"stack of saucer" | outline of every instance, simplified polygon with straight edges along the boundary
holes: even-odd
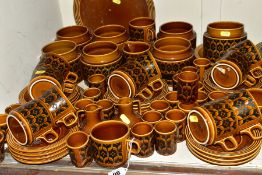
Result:
[[[186,138],[187,146],[191,153],[195,156],[201,160],[211,164],[226,166],[240,165],[248,162],[252,160],[259,154],[261,147],[262,140],[256,140],[250,139],[252,138],[247,135],[237,136],[235,136],[236,140],[241,143],[240,144],[239,146],[236,150],[229,152],[224,151],[221,146],[217,145],[213,145],[205,146],[198,144],[193,138],[188,129],[187,127],[186,130]],[[257,130],[252,131],[254,132],[256,136],[261,136],[262,134],[259,130],[255,129]]]
[[[13,158],[19,162],[27,164],[43,164],[58,160],[62,158],[68,154],[68,151],[66,145],[66,141],[68,136],[73,132],[79,130],[75,127],[69,130],[64,126],[60,126],[62,127],[56,128],[54,130],[59,133],[59,139],[55,142],[51,144],[48,144],[45,142],[40,141],[42,140],[36,141],[32,144],[27,146],[23,146],[16,142],[15,140],[10,133],[7,133],[7,142],[9,151]]]

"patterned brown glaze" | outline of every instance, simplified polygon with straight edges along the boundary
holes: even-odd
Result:
[[[70,68],[70,72],[73,72],[77,74],[78,76],[77,83],[79,83],[83,80],[82,73],[80,58],[81,58],[81,54],[79,54],[78,57],[77,57],[73,60],[69,62]]]
[[[0,132],[4,132],[2,133],[6,134],[7,128],[6,119],[8,115],[9,114],[0,114]]]
[[[90,134],[92,141],[94,159],[97,164],[103,167],[114,168],[120,167],[121,165],[125,164],[128,159],[128,153],[130,148],[128,145],[130,141],[129,139],[130,133],[129,127],[125,123],[118,121],[113,120],[109,121],[105,121],[95,125]],[[132,148],[131,153],[136,154],[138,154],[140,150],[140,145],[137,141],[133,141],[133,145],[135,143],[137,148]]]
[[[176,134],[177,132],[177,128],[175,124],[170,121],[165,120],[157,123],[154,128],[155,132],[155,148],[157,152],[158,153],[165,156],[171,155],[175,153],[177,148],[177,138]]]
[[[103,97],[106,92],[107,88],[107,84],[105,76],[102,74],[94,74],[88,77],[88,85],[90,88],[94,87],[100,89],[101,94]]]
[[[140,152],[135,156],[140,157],[147,157],[151,156],[154,152],[154,139],[153,126],[150,124],[146,122],[140,122],[138,123],[137,123],[132,127],[131,132],[132,136],[138,140],[141,144],[140,146],[141,148]]]
[[[154,19],[147,17],[137,17],[139,18],[132,19],[129,23],[129,30],[130,40],[133,41],[142,41],[150,43],[152,43],[155,41],[156,37],[156,30],[155,23]]]
[[[190,104],[196,102],[198,97],[198,85],[199,77],[196,72],[186,71],[185,72],[181,72],[178,76],[178,86],[177,90],[178,94],[178,100],[183,103]]]
[[[102,107],[103,117],[102,115],[102,120],[111,120],[115,118],[115,110],[114,106],[115,107],[113,102],[111,100],[107,99],[103,99],[98,101],[97,102],[96,104],[101,107]]]
[[[188,118],[189,128],[192,135],[195,139],[197,141],[204,144],[212,144],[223,139],[227,138],[244,130],[260,122],[261,122],[261,112],[258,106],[258,104],[255,100],[253,94],[254,90],[243,90],[228,95],[222,98],[206,103],[200,107],[196,107],[195,110],[191,111]],[[204,124],[200,116],[204,117],[208,121],[208,125]],[[195,132],[198,127],[203,127],[196,132],[201,133],[201,136]],[[198,118],[196,120],[192,120],[192,115]],[[252,135],[252,133],[249,134]]]
[[[89,140],[89,136],[85,133],[81,131],[78,131],[73,133],[68,137],[67,142],[67,146],[69,150],[69,155],[71,159],[72,164],[77,167],[80,168],[84,167],[89,164],[92,163],[93,159],[92,152],[91,144],[91,140]]]
[[[236,38],[229,38],[225,39],[219,38],[213,38],[209,36],[207,32],[203,34],[203,46],[204,50],[203,51],[203,56],[206,58],[208,58],[212,61],[210,62],[215,62],[221,57],[222,57],[225,52],[231,47],[242,41],[246,40],[247,38],[247,34],[245,33],[242,37]]]
[[[4,133],[0,131],[0,163],[4,160],[5,156],[4,149],[5,138]]]

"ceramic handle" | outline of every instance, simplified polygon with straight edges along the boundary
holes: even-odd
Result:
[[[155,36],[154,31],[150,30],[152,29],[147,29],[146,35],[144,39],[145,42],[152,42],[150,41],[154,39],[154,34]]]
[[[78,122],[78,118],[77,117],[74,113],[69,113],[71,114],[68,114],[61,119],[56,122],[57,123],[63,123],[65,126],[70,128],[71,127]]]
[[[218,144],[222,146],[222,148],[226,151],[233,151],[238,148],[239,144],[233,136],[229,136],[229,137],[223,139],[215,142],[214,144]],[[225,141],[230,141],[233,145],[234,146],[230,148],[226,145]],[[241,140],[240,144],[242,142],[242,138],[241,136]]]
[[[137,96],[138,96],[145,100],[152,98],[153,94],[151,90],[147,88],[145,88],[140,92],[139,93]]]
[[[245,81],[243,82],[246,86],[251,87],[255,85],[256,83],[256,79],[249,75],[248,75]]]
[[[163,87],[164,86],[163,82],[159,79],[158,79],[156,80],[155,80],[151,83],[149,85],[152,89],[152,90],[156,92],[156,91],[160,91]],[[157,83],[158,84],[159,82],[160,86],[158,87],[153,86]]]
[[[251,127],[244,130],[240,131],[240,134],[247,134],[254,140],[258,140],[262,139],[262,135],[260,136],[255,136],[252,131],[252,130],[257,129],[259,129],[261,133],[262,129],[262,125],[259,123],[255,125],[254,125]]]
[[[257,67],[251,70],[250,71],[251,75],[256,79],[258,79],[262,78],[262,67]]]
[[[65,93],[69,93],[69,94],[73,93],[73,92],[75,88],[77,83],[78,75],[72,72],[69,72],[66,77],[64,81],[63,90]]]
[[[42,139],[46,142],[50,144],[53,143],[58,140],[59,137],[57,133],[51,128],[52,129],[50,129],[44,133],[40,136],[39,136],[35,139]],[[47,139],[48,134],[50,137],[50,135],[54,137],[51,139]]]
[[[137,105],[138,111],[141,116],[141,102],[138,100],[134,100],[133,103],[133,107],[136,103]]]
[[[131,151],[131,153],[135,155],[139,154],[139,153],[141,149],[140,145],[142,144],[139,142],[140,141],[136,139],[134,140],[127,139],[126,143],[127,141],[127,148],[128,152]],[[131,141],[133,145],[134,143],[136,146],[136,148],[131,147],[133,148],[130,150],[130,148],[129,144]]]

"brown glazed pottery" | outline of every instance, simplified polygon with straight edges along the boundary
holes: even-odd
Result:
[[[167,80],[172,80],[172,76],[180,71],[183,67],[192,65],[193,59],[194,59],[193,50],[189,41],[185,39],[181,38],[173,37],[166,37],[168,38],[163,38],[158,40],[154,43],[153,50],[152,52],[159,67],[161,71],[163,78]]]
[[[98,28],[94,31],[95,41],[110,41],[118,45],[120,49],[122,49],[123,43],[127,41],[129,38],[128,32],[127,31],[125,27],[121,25],[113,24],[109,24],[111,25],[105,25]]]
[[[70,71],[70,67],[69,63],[60,56],[56,54],[52,53],[45,53],[47,54],[42,54],[41,58],[39,62],[35,68],[32,75],[31,80],[28,86],[29,94],[32,99],[36,99],[40,97],[46,91],[55,85],[61,89],[64,87],[64,83],[66,80],[67,89],[71,90],[73,91],[75,87],[77,78],[77,75],[71,72]]]
[[[156,37],[156,30],[155,23],[154,19],[147,17],[137,17],[139,18],[132,19],[129,23],[129,30],[130,40],[133,41],[143,41],[148,43],[152,43],[155,41]]]
[[[177,97],[178,97],[177,91],[171,91],[166,94],[164,99],[170,104],[171,108],[177,108],[178,102],[179,102]]]
[[[199,106],[199,104],[197,102],[189,104],[184,104],[186,103],[179,102],[178,105],[178,109],[179,109],[186,113],[187,114],[195,107]]]
[[[36,100],[33,100],[27,103],[26,103],[10,112],[7,118],[7,125],[10,133],[14,138],[20,145],[27,145],[32,143],[36,140],[41,139],[45,140],[47,143],[51,143],[55,142],[58,138],[58,134],[54,131],[53,127],[62,124],[69,128],[75,125],[79,121],[75,115],[75,109],[60,89],[54,86],[44,93],[43,96]]]
[[[90,136],[92,140],[93,152],[94,159],[97,164],[103,167],[114,168],[120,167],[121,166],[126,163],[129,158],[128,156],[129,152],[130,152],[136,155],[140,152],[140,145],[139,141],[136,140],[138,139],[130,140],[130,130],[128,125],[123,122],[119,121],[111,120],[110,121],[106,121],[99,123],[95,125],[91,132]],[[130,145],[129,147],[130,141],[131,143],[137,145],[130,150]]]
[[[129,21],[137,17],[145,16],[146,17],[155,18],[155,9],[153,0],[143,0],[123,1],[101,0],[91,1],[93,0],[74,0],[74,17],[77,24],[87,26],[92,30],[94,30],[98,27],[105,25],[112,24],[116,24],[123,25],[127,29]]]
[[[208,95],[208,97],[211,101],[222,98],[228,95],[228,93],[223,91],[211,91]]]
[[[84,133],[90,134],[91,131],[94,126],[98,123],[102,121],[101,118],[103,115],[102,111],[102,107],[97,105],[98,104],[89,104],[82,110],[77,111],[77,115],[79,119],[79,126],[80,130],[86,132]]]
[[[189,130],[195,140],[200,144],[209,145],[214,144],[218,144],[222,146],[224,150],[229,151],[234,150],[238,148],[239,144],[233,136],[233,135],[238,134],[248,134],[252,139],[256,140],[262,138],[254,136],[252,130],[256,128],[260,130],[262,129],[260,122],[261,122],[261,107],[262,102],[260,96],[261,98],[262,90],[253,88],[255,89],[240,90],[242,91],[233,93],[225,97],[206,103],[200,107],[194,108],[188,115],[187,121],[189,128]],[[228,142],[232,142],[229,146]]]
[[[166,112],[170,109],[170,105],[167,100],[153,100],[150,104],[150,109],[155,110],[159,112],[164,115],[165,115]]]
[[[196,102],[198,97],[198,85],[199,77],[197,73],[195,72],[187,71],[185,71],[178,74],[178,90],[177,88],[178,94],[178,100],[183,103],[190,104]]]
[[[155,124],[154,128],[155,134],[155,149],[158,154],[166,156],[171,155],[175,153],[177,148],[177,128],[176,124],[172,122],[167,120],[163,120]]]
[[[159,40],[159,38],[170,37],[181,37],[186,39],[190,41],[191,43],[192,48],[196,48],[196,33],[193,29],[193,27],[190,23],[178,21],[174,21],[176,22],[169,22],[161,25],[159,31],[158,36],[157,36]]]
[[[69,150],[69,155],[71,159],[72,164],[77,167],[80,168],[84,167],[89,164],[93,161],[91,145],[91,140],[89,140],[89,136],[84,132],[80,131],[78,131],[73,133],[68,137],[67,142],[67,146]]]
[[[143,121],[141,119],[141,105],[139,100],[132,100],[131,98],[127,97],[123,97],[118,100],[119,101],[115,105],[118,110],[118,114],[116,116],[116,120],[119,120],[125,123],[131,127],[135,124],[135,123]],[[138,110],[138,113],[134,111],[134,106],[136,106]]]
[[[101,99],[102,97],[102,95],[100,89],[95,87],[91,87],[91,88],[86,89],[83,94],[83,97],[89,99],[94,100],[92,101],[97,101]]]
[[[188,71],[194,72],[198,73],[198,69],[194,66],[186,66],[182,68],[181,71],[181,72]]]
[[[6,120],[8,115],[6,114],[0,114],[0,132],[3,132],[4,135],[6,135],[7,127]]]
[[[131,130],[131,135],[140,142],[141,145],[140,146],[141,149],[139,153],[135,155],[138,157],[143,157],[143,158],[151,156],[154,152],[154,134],[153,125],[147,122],[139,122],[134,125]]]
[[[88,77],[94,74],[102,74],[107,78],[111,72],[119,67],[121,63],[121,60],[122,56],[120,51],[118,47],[115,43],[107,41],[97,41],[89,44],[84,47],[82,51],[82,55],[81,59],[82,67],[83,78],[86,84],[88,85]]]
[[[198,95],[197,102],[200,106],[201,105],[205,103],[209,100],[208,94],[204,91],[200,90],[198,90]]]
[[[111,101],[107,99],[103,99],[98,101],[97,100],[96,104],[101,107],[102,107],[102,109],[103,115],[101,119],[104,120],[112,120],[115,116],[115,112],[114,103]]]
[[[9,114],[10,112],[18,107],[22,106],[21,105],[20,103],[14,103],[16,104],[12,104],[6,107],[5,110],[5,114]]]
[[[230,21],[219,21],[217,22],[209,23],[207,27],[207,32],[211,37],[216,38],[237,38],[243,36],[244,32],[244,24],[238,22]]]
[[[77,101],[74,103],[74,107],[76,111],[80,110],[84,110],[85,107],[90,104],[94,104],[95,103],[92,99],[86,98],[82,98],[84,99],[81,99]]]
[[[155,125],[155,124],[163,119],[163,115],[159,112],[155,110],[148,110],[150,111],[145,111],[147,112],[143,113],[142,120],[145,122],[147,122],[153,125]]]
[[[206,58],[196,58],[193,62],[193,64],[197,67],[199,74],[199,79],[202,83],[204,76],[205,70],[209,68],[211,64],[210,60]]]
[[[173,91],[177,91],[178,85],[178,74],[180,73],[177,73],[173,75],[172,78],[172,85]]]
[[[247,35],[245,32],[241,37],[233,38],[214,38],[210,36],[209,35],[206,31],[203,36],[203,56],[204,58],[208,58],[211,62],[215,62],[221,57],[222,57],[227,50],[236,44],[247,39]]]
[[[178,138],[177,136],[177,141],[180,142],[184,141],[186,137],[185,136],[186,123],[186,119],[187,115],[182,110],[178,109],[174,109],[170,110],[166,113],[165,118],[165,119],[175,123],[177,127],[177,132]]]
[[[203,53],[203,44],[198,45],[195,49],[194,52],[195,59],[196,58],[204,58]]]
[[[161,73],[155,60],[153,56],[150,51],[150,46],[148,43],[137,41],[129,41],[124,44],[123,49],[123,59],[126,63],[122,65],[119,68],[112,72],[108,79],[108,83],[109,89],[113,95],[117,98],[124,97],[133,97],[139,92],[145,88],[147,88],[147,85],[161,78]],[[151,95],[155,91],[151,92]],[[148,96],[152,98],[152,95]]]
[[[89,29],[85,26],[78,25],[74,25],[72,26],[67,26],[60,29],[56,32],[56,40],[67,40],[75,42],[77,46],[80,50],[83,45],[90,43],[92,39],[92,34]]]
[[[94,74],[88,77],[88,84],[89,88],[95,87],[96,88],[100,89],[101,95],[102,96],[104,96],[105,92],[106,94],[107,86],[106,77],[102,74]]]
[[[5,136],[3,132],[1,130],[0,132],[0,163],[4,160],[5,156],[4,150]]]

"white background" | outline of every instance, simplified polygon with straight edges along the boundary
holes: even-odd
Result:
[[[71,25],[75,24],[73,16],[73,0],[0,0],[1,4],[0,9],[0,113],[4,111],[5,106],[17,102],[19,93],[22,88],[26,86],[30,79],[32,71],[38,60],[41,53],[41,48],[46,44],[54,39],[56,31],[63,26]],[[249,39],[256,43],[262,40],[262,0],[155,0],[156,14],[156,19],[157,29],[163,22],[174,21],[186,21],[192,23],[197,34],[198,39],[198,43],[202,43],[202,35],[206,28],[207,24],[214,21],[225,20],[239,21],[245,24],[245,28],[248,34]],[[177,155],[180,158],[174,160],[181,164],[190,162],[193,164],[200,164],[207,165],[194,157],[187,151],[184,142],[179,148]],[[261,155],[254,160],[243,167],[250,166],[254,167],[261,166]],[[160,161],[164,159],[167,161],[174,161],[173,157],[162,157],[154,154],[154,157],[146,160],[155,160]]]

